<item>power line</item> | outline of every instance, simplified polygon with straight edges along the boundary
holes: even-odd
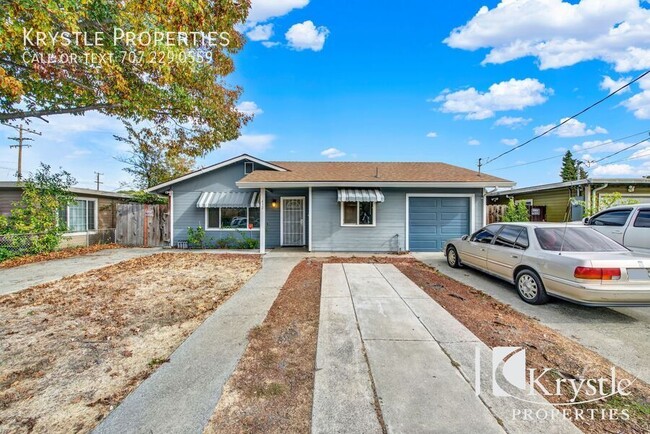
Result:
[[[601,158],[597,160],[587,162],[590,164],[597,163],[598,163],[613,156],[617,155],[630,149],[637,146],[642,143],[647,142],[650,138],[650,137],[648,137],[629,146],[625,147],[625,148],[606,156]]]
[[[542,137],[559,128],[568,122],[574,119],[595,107],[631,85],[640,80],[647,75],[650,74],[650,70],[648,70],[643,73],[614,91],[589,106],[559,123],[528,140],[500,154],[493,158],[489,159],[484,163],[482,163],[482,159],[479,159],[479,173],[482,166],[486,165]]]
[[[42,135],[39,132],[25,128],[24,128],[22,124],[17,127],[10,125],[15,128],[19,131],[19,137],[10,137],[7,139],[15,141],[19,144],[14,145],[10,145],[10,148],[18,148],[18,165],[16,175],[19,182],[22,178],[22,152],[24,147],[30,147],[32,146],[23,142],[30,141],[34,140],[30,138],[24,137],[24,133],[28,133],[40,136]]]
[[[588,151],[617,142],[621,141],[644,134],[650,133],[650,130],[646,130],[641,132],[624,137],[615,139],[610,139],[600,144],[580,149],[580,151]],[[558,158],[562,158],[565,154],[561,154],[541,159],[523,163],[492,169],[491,172],[509,169],[519,167],[530,165]]]
[[[103,182],[100,182],[100,176],[103,175],[104,175],[104,173],[94,172],[96,176],[96,182],[95,180],[97,192],[98,191],[100,190],[100,184],[103,184]]]

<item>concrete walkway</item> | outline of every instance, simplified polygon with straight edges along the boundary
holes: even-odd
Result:
[[[538,306],[527,304],[520,299],[513,285],[469,268],[453,269],[447,265],[443,253],[413,253],[415,258],[434,267],[444,274],[460,282],[484,292],[524,314],[537,319],[543,324],[556,330],[568,338],[576,341],[601,355],[645,382],[650,384],[650,307],[631,308],[607,308],[587,307],[554,298],[549,304]]]
[[[58,280],[67,276],[85,272],[117,263],[126,260],[162,252],[162,248],[125,248],[121,249],[110,249],[98,251],[90,254],[66,258],[39,262],[6,269],[0,269],[0,295],[16,292],[37,285]]]
[[[289,274],[300,258],[265,258],[262,269],[225,303],[214,312],[171,356],[169,362],[164,364],[135,390],[95,429],[94,433],[168,433],[201,433],[212,415],[222,392],[222,388],[234,370],[248,343],[248,332],[263,321]]]
[[[513,417],[513,411],[523,408],[549,408],[549,404],[538,396],[534,398],[538,403],[522,403],[511,398],[497,398],[490,395],[490,366],[484,364],[491,359],[491,351],[466,328],[391,264],[325,264],[323,271],[321,309],[312,422],[312,432],[381,433],[381,424],[376,409],[377,405],[387,431],[397,433],[443,432],[448,433],[480,432],[485,433],[580,433],[570,422],[545,420],[522,421]],[[478,397],[474,390],[475,372],[474,362],[477,348],[481,355],[481,371],[489,374],[481,376],[481,391]]]

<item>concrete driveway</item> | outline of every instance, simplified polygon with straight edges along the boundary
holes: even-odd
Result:
[[[102,250],[89,254],[62,259],[58,259],[34,263],[6,269],[0,269],[0,295],[10,294],[37,285],[57,280],[67,276],[84,272],[114,264],[122,261],[162,252],[162,248],[122,248]]]
[[[486,293],[498,300],[556,330],[566,336],[593,350],[647,383],[650,383],[650,308],[601,308],[587,307],[556,299],[545,305],[536,306],[525,303],[519,297],[513,285],[469,268],[453,269],[447,265],[443,253],[413,253],[414,257],[456,280]]]

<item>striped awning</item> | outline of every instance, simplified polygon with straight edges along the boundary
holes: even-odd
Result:
[[[259,196],[259,192],[202,192],[197,202],[197,208],[259,208],[260,204]]]
[[[338,191],[338,202],[384,202],[384,196],[380,189],[365,189],[343,188],[339,188]]]

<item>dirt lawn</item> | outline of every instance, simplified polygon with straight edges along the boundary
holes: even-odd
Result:
[[[0,298],[0,425],[5,432],[88,432],[132,390],[170,356],[173,351],[204,319],[243,285],[261,266],[260,256],[254,255],[174,254],[166,253],[131,260],[35,287]]]

